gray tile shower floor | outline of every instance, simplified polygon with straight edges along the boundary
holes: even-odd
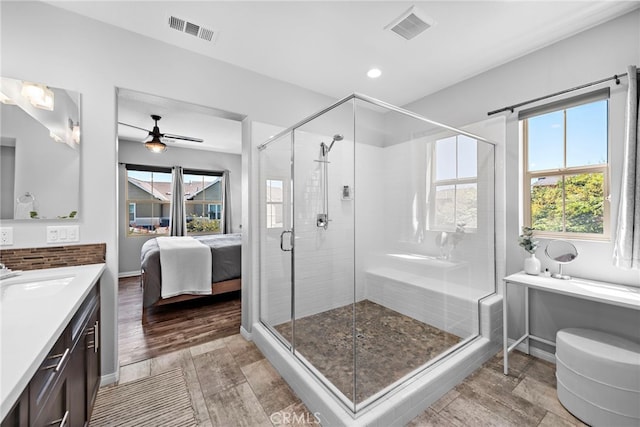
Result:
[[[355,390],[356,402],[359,403],[391,384],[459,342],[460,338],[368,300],[364,300],[355,304],[356,332],[355,347],[356,385]],[[354,306],[348,305],[309,316],[297,319],[295,327],[296,349],[321,373],[352,402],[354,394],[354,341],[352,333]],[[275,326],[279,333],[290,340],[291,334],[291,323]]]

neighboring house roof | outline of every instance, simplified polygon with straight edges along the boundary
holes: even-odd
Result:
[[[154,182],[152,187],[151,182],[150,182],[128,177],[129,182],[161,201],[171,202],[172,183],[168,182]],[[190,182],[184,184],[185,196],[186,200],[191,200],[198,195],[216,183],[221,182],[221,178],[216,178],[213,182],[205,182],[204,188],[201,182]]]
[[[170,189],[171,183],[154,182],[152,187],[151,182],[144,181],[129,177],[128,179],[130,183],[136,186],[144,191],[148,193],[158,200],[170,202]]]
[[[205,191],[216,183],[221,182],[221,178],[214,178],[214,181],[206,183],[203,189],[200,185],[200,183],[194,184],[193,183],[185,184],[185,196],[187,200],[191,200],[199,194]],[[194,188],[189,188],[192,186]]]
[[[551,176],[549,177],[541,177],[531,184],[531,185],[535,187],[538,186],[555,186],[558,182],[562,180],[562,177],[558,176]]]

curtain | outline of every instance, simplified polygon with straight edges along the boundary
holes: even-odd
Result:
[[[638,112],[638,74],[635,66],[629,66],[627,70],[628,86],[624,147],[624,159],[622,181],[618,215],[617,230],[613,256],[615,266],[628,269],[640,269],[640,150],[638,144],[638,137],[640,126]]]
[[[232,232],[231,223],[231,213],[230,190],[230,186],[229,171],[225,170],[223,173],[222,186],[222,202],[223,208],[221,226],[222,227],[221,232],[227,234]]]
[[[186,226],[186,219],[184,193],[184,186],[183,171],[181,166],[174,166],[172,169],[172,195],[170,207],[170,236],[185,236],[187,231]]]

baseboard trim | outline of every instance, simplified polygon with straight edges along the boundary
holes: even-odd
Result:
[[[532,346],[530,346],[529,351],[529,355],[536,357],[554,364],[556,363],[555,354]],[[520,351],[526,355],[526,346],[523,342],[514,348]],[[508,340],[510,346],[516,341],[512,339]]]
[[[118,278],[122,278],[138,276],[142,273],[138,270],[139,271],[121,272],[118,273]]]
[[[104,387],[104,386],[116,383],[119,379],[119,370],[116,372],[101,376],[100,385],[100,387]]]
[[[242,325],[240,328],[240,333],[246,340],[251,341],[252,341],[252,334],[246,330]]]

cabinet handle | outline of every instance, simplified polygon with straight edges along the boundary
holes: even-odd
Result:
[[[51,422],[49,425],[54,425],[59,424],[60,426],[61,427],[66,427],[67,425],[68,420],[69,416],[69,411],[67,410],[62,418]]]
[[[94,352],[98,353],[100,343],[99,338],[99,320],[96,320],[94,324],[94,328],[95,338],[94,336],[95,343],[94,348]]]
[[[57,364],[53,365],[50,365],[42,367],[41,370],[45,370],[54,369],[55,372],[59,372],[59,371],[64,363],[69,354],[70,350],[68,347],[62,355],[55,355],[50,358],[61,357]]]

